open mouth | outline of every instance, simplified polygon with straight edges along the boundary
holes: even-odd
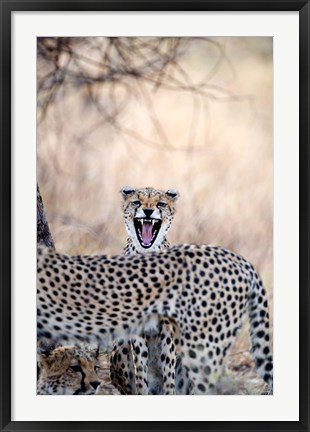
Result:
[[[162,221],[158,219],[144,218],[134,218],[134,226],[136,231],[137,237],[140,243],[143,248],[150,248],[155,241],[160,229]]]

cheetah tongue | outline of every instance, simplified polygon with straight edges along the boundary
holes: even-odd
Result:
[[[144,221],[142,225],[142,230],[141,235],[143,243],[146,246],[150,244],[152,240],[153,236],[152,231],[152,226],[153,228],[152,222],[148,222]]]

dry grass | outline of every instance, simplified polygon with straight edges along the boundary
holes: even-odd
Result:
[[[197,47],[189,51],[182,61],[192,82],[197,82],[205,77],[210,85],[217,86],[238,97],[233,101],[219,101],[184,92],[173,92],[143,84],[140,96],[132,97],[120,119],[122,130],[105,121],[100,122],[100,115],[90,106],[83,106],[79,92],[58,102],[38,127],[38,180],[55,244],[58,250],[67,253],[121,253],[126,237],[120,206],[119,190],[124,184],[138,187],[177,188],[181,195],[176,216],[169,235],[170,243],[205,243],[218,244],[233,249],[251,261],[260,272],[269,293],[270,307],[272,308],[273,256],[273,205],[272,56],[271,40],[267,38],[217,38],[224,47],[226,59],[222,60],[213,73],[216,56],[212,47],[201,47],[197,41]],[[234,350],[241,353],[247,350],[247,336],[243,331]]]

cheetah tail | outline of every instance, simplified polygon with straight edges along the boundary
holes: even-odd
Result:
[[[267,294],[259,275],[255,272],[253,276],[252,284],[250,293],[249,304],[250,329],[251,349],[256,367],[258,373],[268,385],[268,394],[272,394],[273,384],[273,365],[272,354],[270,348],[269,323],[269,319]]]

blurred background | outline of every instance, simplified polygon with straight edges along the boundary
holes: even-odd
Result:
[[[225,246],[245,256],[259,271],[268,290],[272,307],[273,231],[273,64],[272,38],[259,37],[187,38],[38,38],[37,63],[37,177],[56,250],[67,253],[99,253],[120,254],[127,239],[120,206],[120,188],[125,185],[136,187],[150,186],[162,189],[176,188],[180,193],[176,215],[168,236],[171,243],[207,243]]]

